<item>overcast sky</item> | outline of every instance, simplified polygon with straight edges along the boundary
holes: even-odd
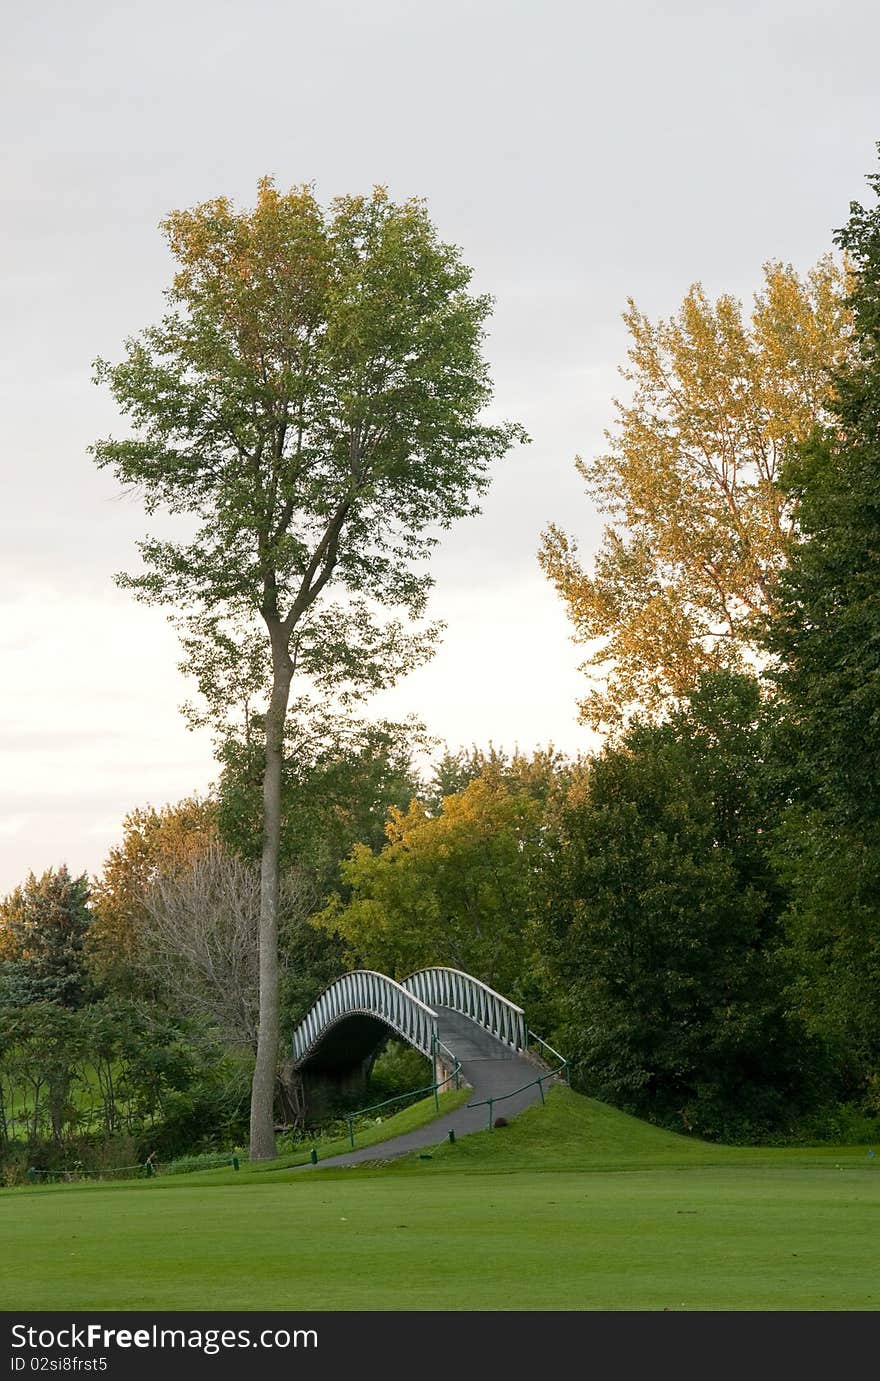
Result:
[[[500,466],[482,515],[453,530],[437,557],[434,612],[449,622],[443,646],[431,664],[401,684],[382,708],[419,714],[449,745],[555,743],[571,752],[589,744],[576,719],[578,649],[535,559],[541,527],[557,519],[593,551],[601,528],[573,470],[573,456],[599,451],[627,342],[619,315],[629,294],[652,315],[672,313],[692,281],[749,298],[771,256],[805,268],[824,252],[875,164],[880,128],[880,9],[869,0],[591,3],[562,0],[308,0],[155,0],[138,4],[59,0],[5,11],[0,93],[6,142],[2,197],[0,665],[0,893],[50,865],[97,871],[128,809],[206,789],[214,772],[208,741],[188,733],[176,708],[186,694],[173,631],[112,586],[146,524],[140,509],[90,464],[86,446],[119,426],[109,399],[90,383],[93,357],[119,358],[122,339],[158,317],[171,266],[157,223],[167,211],[222,194],[251,205],[261,174],[284,186],[313,180],[321,199],[385,183],[395,199],[423,194],[443,237],[460,244],[481,288],[497,297],[489,348],[501,413],[522,422],[534,440]]]

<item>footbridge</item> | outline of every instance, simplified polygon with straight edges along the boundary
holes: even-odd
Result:
[[[415,1145],[436,1142],[445,1133],[447,1121],[459,1135],[492,1124],[493,1106],[507,1118],[544,1097],[545,1084],[564,1069],[566,1061],[528,1029],[523,1009],[470,974],[443,965],[420,969],[399,982],[373,970],[355,970],[336,979],[319,997],[293,1034],[293,1063],[301,1079],[307,1105],[318,1106],[332,1089],[354,1094],[365,1089],[372,1062],[381,1043],[391,1032],[432,1061],[435,1088],[462,1081],[474,1089],[468,1106],[399,1141],[408,1143],[392,1150],[392,1143],[344,1158],[349,1161],[381,1154],[399,1154]]]

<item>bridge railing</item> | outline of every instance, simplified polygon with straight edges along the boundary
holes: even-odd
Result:
[[[293,1034],[293,1058],[296,1065],[304,1061],[329,1028],[351,1015],[362,1014],[377,1017],[427,1057],[432,1059],[438,1038],[437,1014],[419,995],[377,971],[355,970],[336,979],[319,996]]]
[[[417,971],[405,978],[402,986],[426,1003],[451,1008],[469,1017],[514,1049],[521,1050],[527,1047],[527,1031],[523,1009],[465,972],[445,966],[434,966]]]
[[[545,1102],[544,1084],[563,1077],[569,1083],[569,1062],[533,1032],[527,1030],[527,1040],[538,1044],[557,1062],[555,1068],[548,1068],[547,1072],[509,1092],[476,1102],[467,1104],[467,1108],[488,1107],[488,1130],[494,1130],[494,1117],[493,1110],[495,1105],[519,1094],[536,1085],[540,1094],[542,1106]]]
[[[355,1149],[355,1124],[358,1119],[394,1104],[409,1100],[413,1100],[425,1094],[433,1094],[435,1109],[439,1114],[440,1107],[439,1096],[441,1090],[447,1090],[451,1084],[456,1089],[460,1089],[462,1064],[438,1037],[435,1043],[434,1054],[434,1080],[431,1084],[399,1094],[380,1102],[347,1114],[348,1132],[351,1149]],[[442,1079],[436,1078],[442,1064],[449,1070]]]

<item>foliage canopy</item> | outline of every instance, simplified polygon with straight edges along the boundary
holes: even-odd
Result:
[[[828,255],[802,279],[791,267],[770,262],[748,321],[740,301],[728,294],[712,303],[700,285],[693,285],[675,317],[653,322],[630,301],[624,317],[632,341],[624,377],[632,386],[631,401],[617,404],[617,422],[607,454],[577,465],[592,499],[611,517],[590,573],[581,562],[575,541],[555,524],[545,531],[539,560],[567,606],[577,639],[591,648],[584,666],[594,686],[581,705],[582,719],[596,727],[617,727],[636,710],[652,712],[686,697],[704,670],[748,668],[776,602],[779,574],[785,564],[797,518],[797,499],[778,485],[784,453],[827,417],[831,394],[830,372],[844,361],[850,345],[850,315],[844,300],[845,272]]]

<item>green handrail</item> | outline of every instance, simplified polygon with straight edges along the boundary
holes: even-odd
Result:
[[[564,1073],[567,1083],[570,1083],[570,1071],[569,1062],[557,1051],[545,1041],[529,1029],[527,1032],[527,1040],[532,1040],[536,1042],[549,1052],[554,1059],[560,1062],[560,1068],[556,1073]]]
[[[355,1120],[389,1105],[424,1094],[434,1093],[435,1107],[439,1112],[439,1091],[454,1080],[456,1088],[460,1088],[461,1061],[435,1036],[434,1041],[434,1053],[443,1052],[454,1064],[450,1074],[444,1079],[418,1089],[412,1090],[350,1113],[346,1114],[349,1130],[350,1148],[355,1149],[354,1128]]]
[[[496,1103],[504,1101],[537,1085],[541,1096],[542,1106],[545,1102],[543,1084],[564,1074],[568,1082],[569,1062],[544,1041],[529,1030],[527,1034],[527,1043],[531,1039],[537,1042],[560,1062],[558,1068],[550,1071],[503,1095],[467,1104],[468,1108],[488,1107],[488,1129],[493,1131],[493,1108]]]

